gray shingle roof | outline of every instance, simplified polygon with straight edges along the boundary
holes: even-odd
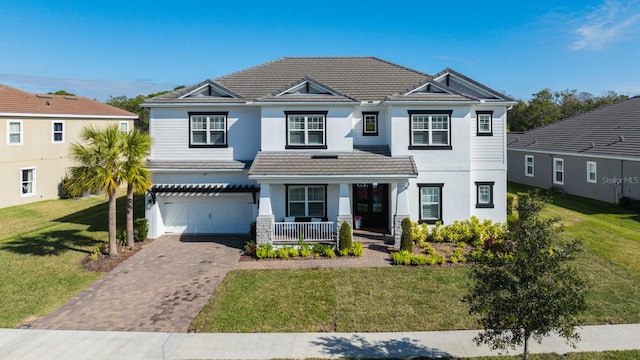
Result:
[[[287,57],[243,70],[150,99],[145,104],[182,102],[186,103],[193,102],[204,103],[254,101],[350,101],[383,101],[388,97],[405,93],[432,79],[428,74],[373,57]],[[304,81],[310,79],[338,92],[337,96],[319,95],[293,97],[286,94],[283,99],[275,99],[275,95]],[[218,97],[179,98],[206,84],[211,84],[227,90],[237,96],[236,98]],[[497,93],[502,100],[512,101],[511,99],[447,68],[447,71],[489,92],[492,98]],[[459,93],[446,100],[461,100]],[[477,99],[475,95],[470,99]]]
[[[383,146],[386,150],[381,147],[363,147],[352,151],[336,152],[291,151],[285,152],[258,152],[256,157],[249,171],[249,176],[293,176],[297,175],[338,176],[354,176],[365,177],[386,176],[415,177],[417,173],[417,168],[411,156],[390,157],[388,148]]]
[[[525,133],[509,133],[508,138],[508,149],[516,149],[587,154],[632,157],[640,157],[640,97],[634,97],[620,103],[611,105],[553,123]]]

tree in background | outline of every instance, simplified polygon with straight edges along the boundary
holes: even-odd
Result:
[[[145,167],[145,162],[150,149],[152,140],[149,134],[134,128],[123,135],[123,145],[122,149],[123,161],[123,177],[127,184],[126,232],[127,236],[127,246],[131,249],[134,245],[134,216],[133,212],[134,202],[134,194],[143,194],[150,190],[152,184],[150,171]]]
[[[135,127],[139,129],[143,132],[148,132],[149,126],[149,114],[141,105],[145,100],[168,93],[170,91],[163,91],[146,95],[140,95],[130,98],[126,96],[110,96],[106,103],[112,106],[138,114],[138,118],[135,123]],[[185,86],[178,86],[171,91],[174,91],[183,88]]]
[[[72,96],[76,96],[75,94],[68,92],[64,90],[59,90],[55,92],[50,92],[47,94],[55,95]]]
[[[579,335],[575,331],[575,327],[582,324],[577,316],[587,309],[585,284],[574,268],[567,264],[580,249],[580,241],[561,242],[557,239],[563,228],[557,225],[559,218],[542,219],[539,214],[549,201],[536,192],[518,195],[518,219],[507,234],[509,240],[513,242],[515,249],[511,257],[496,257],[474,267],[470,273],[472,285],[465,299],[470,308],[470,314],[479,315],[478,323],[484,330],[474,340],[479,345],[484,343],[493,349],[513,348],[524,344],[523,359],[529,359],[529,339],[533,338],[539,342],[551,332],[557,333],[572,345],[579,340]]]
[[[108,196],[108,222],[109,244],[109,256],[117,256],[116,227],[116,191],[124,179],[122,155],[123,143],[123,135],[117,123],[109,126],[102,131],[90,126],[83,129],[80,142],[71,145],[71,158],[75,161],[76,166],[71,167],[69,171],[70,177],[68,185],[69,192],[74,196],[78,196],[86,191],[93,192],[104,191]]]
[[[602,97],[597,97],[587,92],[579,92],[576,90],[566,90],[559,92],[554,92],[549,89],[543,89],[537,93],[533,94],[531,99],[527,102],[519,100],[508,113],[508,126],[511,131],[526,131],[552,123],[558,120],[578,115],[588,111],[594,110],[600,107],[620,102],[626,100],[628,96],[618,94],[612,91],[607,92]]]

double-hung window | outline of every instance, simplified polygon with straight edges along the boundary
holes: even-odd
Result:
[[[564,183],[564,160],[561,158],[553,158],[553,167],[554,173],[553,182],[554,184],[563,185]]]
[[[326,217],[326,185],[315,185],[311,186],[293,185],[287,185],[287,216],[302,217],[317,217],[321,218]]]
[[[525,155],[525,176],[529,177],[533,177],[534,175],[534,156],[532,155]]]
[[[378,136],[378,112],[362,112],[363,120],[363,136]]]
[[[587,170],[587,182],[592,183],[597,183],[597,163],[592,161],[588,161],[586,162]]]
[[[327,112],[285,112],[287,124],[287,143],[286,148],[296,149],[297,148],[326,149],[326,120]]]
[[[60,121],[53,121],[52,124],[52,142],[55,143],[63,143],[64,141],[64,122]]]
[[[418,184],[419,190],[419,199],[420,221],[430,224],[434,224],[438,221],[442,221],[442,189],[444,184]]]
[[[119,125],[120,130],[123,132],[128,132],[129,128],[129,126],[128,122],[120,122]]]
[[[492,136],[493,134],[492,129],[493,131],[492,124],[492,117],[493,111],[477,111],[477,136]]]
[[[217,112],[213,113],[189,113],[190,137],[190,147],[227,147],[228,142],[227,135],[227,117],[228,113],[224,112]]]
[[[493,187],[496,182],[476,182],[476,191],[477,197],[476,208],[494,208],[493,195]]]
[[[11,145],[17,145],[22,144],[22,121],[18,120],[7,120],[7,143]]]
[[[29,196],[35,194],[35,168],[22,168],[21,171],[21,196]]]
[[[451,117],[452,111],[413,111],[409,111],[410,119],[410,150],[421,149],[451,149]]]

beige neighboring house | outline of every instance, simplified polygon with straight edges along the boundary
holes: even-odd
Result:
[[[0,208],[43,200],[59,198],[59,185],[68,167],[74,165],[69,156],[71,144],[78,141],[84,126],[92,125],[97,128],[102,128],[114,123],[119,125],[124,132],[131,129],[137,116],[133,113],[83,97],[71,96],[33,94],[0,84],[0,174],[0,186],[2,193],[0,200]]]

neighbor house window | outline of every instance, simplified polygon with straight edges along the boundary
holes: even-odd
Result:
[[[561,158],[554,158],[553,160],[553,164],[554,174],[553,183],[556,184],[560,185],[564,184],[564,160]]]
[[[21,195],[24,196],[35,195],[35,168],[26,168],[21,170]]]
[[[492,136],[492,117],[493,111],[477,111],[477,136]]]
[[[326,148],[326,118],[327,112],[285,112],[287,120],[287,148],[309,148],[322,149]]]
[[[15,121],[9,120],[7,123],[7,140],[8,144],[22,144],[22,121]]]
[[[64,141],[64,122],[60,121],[53,121],[52,124],[52,142],[55,143],[63,143]]]
[[[451,141],[450,120],[452,111],[409,111],[410,117],[410,144],[409,149],[451,149]]]
[[[363,112],[363,136],[378,136],[378,112]]]
[[[326,217],[326,185],[301,186],[297,185],[287,185],[287,216],[302,217],[317,217],[322,218]]]
[[[224,112],[218,112],[214,113],[189,113],[190,123],[190,147],[227,147],[227,117],[228,113]]]
[[[438,221],[442,221],[442,192],[443,184],[418,184],[419,190],[419,199],[420,221],[432,224],[436,223]]]
[[[120,122],[119,126],[121,131],[124,132],[128,132],[129,128],[129,126],[128,122]]]
[[[496,182],[476,182],[476,191],[477,197],[476,208],[494,208],[493,197],[493,187]]]
[[[534,176],[534,156],[530,155],[525,155],[525,176],[532,177]]]
[[[586,163],[587,167],[587,182],[592,183],[597,183],[597,166],[596,162],[591,161],[587,161]]]

